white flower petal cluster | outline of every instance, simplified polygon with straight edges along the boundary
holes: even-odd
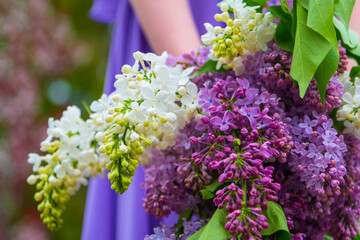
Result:
[[[67,190],[70,195],[74,194],[81,185],[86,185],[86,178],[91,176],[95,177],[99,174],[104,176],[104,169],[106,162],[100,160],[92,143],[95,135],[95,125],[92,118],[85,122],[81,117],[81,113],[79,108],[75,106],[69,106],[63,113],[62,117],[59,120],[49,119],[49,126],[47,132],[48,136],[41,144],[41,150],[48,153],[43,156],[32,153],[29,154],[28,162],[33,165],[33,171],[39,175],[46,173],[54,186],[58,186],[62,184],[68,184]],[[28,183],[35,183],[36,175],[31,175]]]
[[[273,39],[276,27],[274,22],[275,18],[268,12],[264,14],[257,13],[255,9],[259,7],[249,7],[241,0],[226,0],[221,5],[222,14],[216,14],[215,19],[226,24],[225,29],[219,26],[213,27],[210,23],[205,23],[205,27],[208,32],[200,37],[204,45],[212,45],[209,56],[210,59],[218,61],[217,67],[218,69],[223,65],[225,69],[233,69],[237,75],[241,75],[244,71],[243,61],[247,55],[253,55],[260,50],[265,51],[267,50],[267,43]],[[233,15],[230,15],[229,11],[230,7],[233,11]]]
[[[175,144],[175,138],[179,129],[183,128],[188,120],[197,114],[199,93],[196,85],[189,81],[189,76],[193,71],[193,67],[183,70],[179,67],[172,68],[165,65],[167,54],[165,53],[160,56],[150,53],[146,54],[139,52],[134,53],[135,62],[133,66],[126,65],[122,66],[122,74],[116,75],[115,90],[108,96],[104,94],[101,98],[93,102],[90,107],[92,112],[89,119],[85,122],[80,116],[82,112],[75,106],[68,107],[59,120],[49,119],[48,136],[41,144],[41,150],[47,154],[42,156],[33,153],[29,154],[28,162],[33,165],[34,174],[28,177],[28,184],[35,184],[38,191],[34,196],[35,200],[39,202],[38,209],[42,212],[41,217],[50,229],[58,229],[62,222],[61,215],[65,208],[64,204],[82,185],[86,185],[89,177],[94,177],[104,174],[105,169],[109,171],[107,176],[111,183],[111,188],[119,193],[123,193],[128,189],[135,171],[138,167],[140,156],[147,146],[154,145],[160,149],[166,148],[170,145]]]
[[[129,127],[142,139],[149,139],[159,148],[164,148],[175,143],[174,139],[177,131],[185,125],[187,120],[195,114],[198,103],[199,92],[195,84],[189,82],[189,77],[194,68],[190,68],[183,70],[178,67],[170,67],[165,64],[167,57],[166,51],[160,56],[151,53],[145,54],[137,51],[134,55],[135,63],[132,67],[128,65],[123,66],[122,70],[122,74],[116,75],[115,91],[108,96],[104,96],[91,104],[90,109],[95,113],[91,116],[95,122],[111,126],[103,133],[107,135],[115,133],[122,136],[126,123],[129,123]],[[180,94],[181,89],[186,89],[185,93]],[[130,137],[127,134],[125,138]],[[159,144],[163,140],[167,140]],[[131,139],[125,139],[131,141]]]
[[[355,136],[360,139],[360,80],[357,76],[353,83],[349,80],[348,75],[338,77],[342,83],[344,87],[344,93],[341,98],[342,104],[337,112],[337,121],[344,121],[345,128],[344,133],[351,133]]]

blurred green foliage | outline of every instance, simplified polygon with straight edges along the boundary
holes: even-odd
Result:
[[[85,55],[86,59],[67,74],[59,79],[53,79],[63,81],[70,86],[70,94],[66,103],[60,106],[54,103],[47,97],[49,88],[53,82],[47,82],[41,90],[41,100],[39,106],[39,112],[43,115],[49,116],[59,111],[59,107],[64,108],[69,105],[76,105],[80,107],[84,115],[87,116],[83,103],[84,102],[90,105],[91,101],[95,100],[101,96],[103,88],[110,40],[109,27],[91,20],[88,14],[93,1],[54,0],[51,0],[51,2],[57,12],[66,14],[70,22],[72,33],[76,40],[79,40],[83,43],[86,50]]]
[[[84,116],[88,116],[82,102],[86,102],[89,105],[94,100],[100,97],[102,93],[106,68],[108,52],[110,41],[109,27],[105,25],[97,23],[91,20],[88,15],[89,10],[93,1],[55,0],[51,0],[55,10],[66,14],[69,18],[72,30],[72,34],[86,45],[86,55],[88,59],[72,70],[65,76],[60,77],[62,80],[69,84],[71,89],[68,102],[62,106],[57,106],[48,99],[47,95],[48,87],[52,84],[50,82],[41,90],[42,95],[40,107],[43,114],[49,116],[59,111],[59,107],[65,108],[66,106],[75,104],[81,108]],[[83,217],[85,205],[86,193],[87,189],[83,188],[67,203],[67,208],[63,215],[64,223],[63,227],[59,231],[52,233],[51,239],[58,240],[77,240],[81,238],[81,233]]]

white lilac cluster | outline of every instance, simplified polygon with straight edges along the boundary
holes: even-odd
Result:
[[[115,90],[109,96],[104,95],[98,100],[93,102],[90,107],[93,113],[87,121],[81,120],[80,111],[76,106],[69,107],[63,114],[60,120],[49,119],[48,137],[41,144],[41,151],[48,153],[43,156],[33,153],[29,154],[29,163],[33,164],[34,173],[28,179],[28,184],[35,184],[38,191],[35,195],[35,199],[40,202],[38,208],[42,212],[41,217],[51,230],[59,228],[62,222],[61,215],[65,208],[64,203],[78,190],[81,185],[87,185],[87,177],[95,177],[99,174],[104,175],[105,168],[109,171],[108,177],[111,182],[111,188],[120,193],[125,192],[128,188],[140,160],[140,156],[148,145],[155,146],[159,149],[164,149],[175,144],[175,138],[179,129],[183,128],[188,120],[196,116],[199,97],[199,93],[196,85],[188,80],[193,68],[184,70],[179,67],[171,68],[166,65],[167,54],[163,53],[160,57],[152,53],[146,54],[134,52],[135,64],[132,66],[126,65],[122,66],[122,74],[116,75]]]
[[[160,56],[150,53],[146,54],[134,52],[135,64],[132,66],[126,65],[122,66],[122,74],[116,75],[115,91],[108,96],[103,95],[101,99],[92,103],[90,107],[94,113],[91,117],[99,124],[103,124],[107,127],[97,133],[95,137],[96,141],[100,143],[99,152],[108,156],[110,161],[105,167],[109,172],[108,177],[112,184],[111,188],[120,193],[126,191],[132,180],[133,175],[138,166],[139,156],[143,153],[146,146],[152,145],[160,149],[164,149],[175,144],[175,138],[178,130],[184,127],[187,121],[197,113],[199,93],[195,84],[189,81],[189,76],[194,68],[183,70],[179,68],[172,68],[165,65],[168,54],[164,53]]]
[[[344,121],[345,128],[343,133],[352,133],[356,137],[360,139],[360,80],[357,76],[353,82],[351,82],[348,77],[348,74],[345,74],[339,78],[344,86],[343,95],[341,98],[342,104],[337,112],[337,121]]]
[[[209,58],[218,62],[217,67],[218,70],[222,64],[225,69],[231,69],[235,71],[236,75],[241,75],[244,71],[243,61],[248,55],[252,55],[261,50],[266,51],[267,47],[267,43],[273,39],[276,27],[275,23],[272,23],[276,20],[269,12],[262,14],[255,11],[256,7],[249,7],[245,5],[242,0],[226,0],[221,3],[221,14],[216,14],[215,19],[220,22],[224,22],[227,26],[223,28],[219,26],[214,27],[209,23],[205,23],[205,26],[207,33],[201,36],[203,44],[212,46],[210,51]],[[232,12],[232,17],[229,13]]]
[[[105,159],[98,156],[96,149],[96,144],[93,139],[95,134],[95,126],[92,119],[85,121],[81,118],[81,114],[80,109],[75,106],[69,106],[62,116],[59,120],[49,119],[49,124],[47,132],[48,137],[41,143],[41,150],[47,154],[41,156],[34,153],[29,154],[28,162],[33,165],[33,169],[34,173],[28,177],[27,182],[32,185],[35,184],[38,191],[35,195],[35,200],[40,202],[38,206],[39,211],[43,212],[41,216],[50,229],[57,229],[61,224],[60,216],[64,208],[64,203],[69,199],[69,195],[73,195],[82,185],[87,185],[87,178],[91,176],[104,175]]]

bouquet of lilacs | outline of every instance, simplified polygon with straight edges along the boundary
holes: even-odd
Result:
[[[147,212],[159,218],[168,216],[173,212],[179,215],[179,221],[173,226],[162,225],[144,239],[297,239],[350,239],[357,234],[360,215],[360,104],[360,67],[353,67],[349,75],[346,69],[348,56],[359,61],[358,39],[348,28],[349,14],[338,10],[345,5],[352,7],[351,1],[341,0],[330,3],[297,0],[290,4],[283,0],[279,6],[260,0],[226,0],[218,4],[221,12],[214,16],[223,26],[205,25],[207,33],[201,37],[204,45],[199,50],[178,58],[163,54],[159,56],[134,52],[135,65],[123,65],[122,73],[116,76],[115,91],[92,103],[90,117],[87,121],[80,119],[80,110],[74,106],[67,108],[60,120],[49,119],[48,137],[40,146],[45,155],[29,154],[29,162],[33,164],[34,174],[27,179],[30,184],[35,184],[38,191],[35,195],[42,218],[51,230],[58,229],[62,224],[61,216],[65,203],[88,178],[107,173],[112,189],[121,194],[127,190],[140,163],[145,167],[145,197],[143,206]]]

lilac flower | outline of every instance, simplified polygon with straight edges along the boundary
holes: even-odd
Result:
[[[173,228],[168,227],[166,224],[162,223],[161,222],[161,226],[156,228],[154,228],[154,234],[145,236],[144,240],[175,240],[176,238],[175,233],[175,229]]]
[[[321,153],[325,150],[325,146],[321,145],[320,146],[316,146],[312,143],[310,144],[309,145],[309,149],[307,153],[307,157],[312,158],[321,158],[319,159],[323,158],[323,154]]]
[[[234,129],[238,128],[232,122],[232,114],[230,111],[226,111],[222,119],[221,118],[216,116],[212,118],[211,117],[210,123],[215,126],[219,126],[219,129],[224,132],[225,132],[231,127],[235,128]]]
[[[310,120],[310,118],[306,115],[305,114],[304,121],[304,122],[299,124],[300,129],[301,128],[305,128],[304,129],[307,134],[311,134],[313,130],[312,128],[316,126],[317,126],[318,122],[317,120]]]

